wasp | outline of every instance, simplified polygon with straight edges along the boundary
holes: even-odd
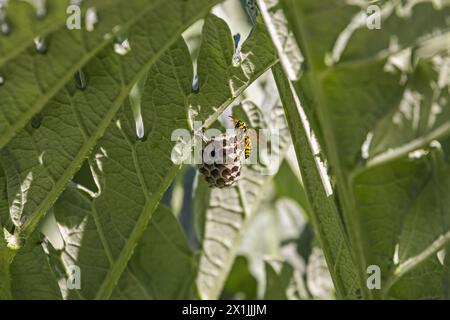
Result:
[[[243,121],[230,116],[230,118],[234,124],[235,129],[237,129],[241,130],[245,134],[243,135],[244,141],[244,149],[245,159],[248,159],[252,150],[252,143],[250,138],[248,134],[249,129],[245,122]]]

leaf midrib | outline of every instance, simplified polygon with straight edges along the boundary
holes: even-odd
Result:
[[[119,280],[121,275],[126,267],[134,249],[137,245],[147,226],[153,214],[163,192],[168,186],[180,169],[180,166],[173,166],[165,177],[163,182],[160,185],[154,196],[151,197],[147,200],[135,226],[119,255],[110,268],[95,298],[96,299],[101,300],[108,299],[111,295],[114,289],[115,285]]]
[[[303,177],[305,191],[312,208],[317,207],[316,211],[320,211],[322,215],[335,216],[337,221],[335,227],[341,235],[339,247],[334,259],[329,245],[330,239],[327,238],[323,231],[322,223],[317,214],[310,215],[317,233],[328,265],[332,267],[330,270],[337,294],[339,298],[349,298],[353,293],[346,289],[342,275],[337,272],[339,261],[345,248],[351,255],[350,248],[340,217],[336,217],[338,213],[334,199],[327,197],[321,176],[317,166],[316,157],[312,149],[310,139],[307,134],[303,122],[303,118],[298,109],[298,103],[294,96],[293,90],[289,81],[284,74],[282,67],[278,65],[273,68],[273,72],[286,115],[288,126],[292,136],[297,157],[297,161]],[[313,188],[316,184],[318,188]]]
[[[326,146],[330,160],[334,165],[337,179],[340,183],[339,186],[342,191],[342,201],[344,208],[343,212],[346,221],[349,225],[349,234],[351,239],[352,247],[351,253],[358,262],[356,267],[361,287],[361,291],[364,297],[371,297],[371,292],[367,288],[365,284],[365,270],[363,269],[366,264],[362,249],[360,238],[359,231],[355,226],[351,214],[355,209],[354,200],[350,192],[349,184],[345,173],[342,169],[341,162],[339,158],[339,153],[336,147],[335,143],[329,143],[335,141],[335,137],[329,125],[331,122],[328,114],[322,107],[327,105],[321,86],[320,77],[322,70],[318,68],[311,58],[313,54],[310,47],[309,43],[311,39],[305,31],[304,20],[303,18],[304,14],[298,6],[296,12],[299,16],[297,20],[298,26],[297,31],[299,34],[301,43],[300,47],[304,49],[305,60],[310,65],[310,74],[311,84],[317,94],[316,99],[319,106],[317,113],[323,124],[323,134],[328,142]],[[286,10],[285,5],[282,10]]]

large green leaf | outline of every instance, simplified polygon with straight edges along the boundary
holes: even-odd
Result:
[[[146,299],[150,298],[159,299],[193,299],[197,297],[195,278],[198,269],[196,255],[192,252],[184,235],[183,230],[171,211],[160,206],[155,213],[147,230],[139,244],[131,260],[127,269],[122,276],[115,291],[113,293],[112,298],[131,299]],[[135,294],[140,292],[136,287],[145,287],[148,291],[141,294]],[[137,285],[133,275],[141,282],[141,285]]]
[[[278,8],[287,16],[288,28],[292,32],[304,57],[303,71],[293,84],[326,157],[334,181],[345,228],[348,232],[351,252],[359,278],[361,291],[364,297],[427,298],[447,298],[447,259],[438,259],[435,254],[448,243],[448,206],[441,192],[447,188],[449,176],[447,138],[450,132],[448,98],[448,44],[450,25],[448,19],[450,8],[448,0],[437,6],[431,1],[385,1],[380,30],[368,30],[365,24],[365,11],[368,4],[359,6],[337,1],[303,1],[281,0]],[[382,280],[381,290],[370,290],[366,287],[367,267],[373,264],[380,266]],[[283,55],[286,49],[278,45],[279,54]],[[291,66],[281,59],[285,71]],[[271,13],[262,14],[266,20],[271,19]],[[271,32],[273,38],[280,36],[275,32]],[[286,52],[287,61],[291,52]]]
[[[445,263],[438,260],[437,251],[444,249],[450,238],[450,218],[446,193],[450,185],[450,169],[449,162],[444,160],[443,151],[439,148],[431,151],[427,155],[417,159],[404,157],[376,167],[361,173],[355,180],[355,195],[358,199],[359,224],[365,232],[362,237],[367,263],[380,266],[385,284],[382,288],[384,295],[397,298],[448,298],[447,288],[449,284],[448,275],[448,258]]]
[[[112,55],[110,48],[119,32],[130,32],[130,36],[134,39],[133,30],[137,29],[152,34],[154,38],[160,41],[160,45],[153,50],[148,52],[148,56],[154,56],[160,46],[165,44],[167,36],[157,35],[150,28],[155,28],[154,21],[165,9],[161,1],[145,1],[141,0],[123,1],[118,0],[108,1],[97,0],[89,3],[94,6],[99,5],[98,9],[100,18],[98,25],[93,32],[89,32],[83,28],[70,30],[66,26],[66,22],[63,16],[68,17],[66,13],[67,4],[62,1],[49,1],[48,6],[49,15],[42,18],[42,22],[38,22],[36,29],[31,32],[28,28],[33,28],[36,18],[29,17],[33,14],[31,5],[12,3],[12,8],[8,8],[7,17],[12,20],[11,32],[3,41],[6,49],[11,49],[0,62],[0,72],[5,82],[0,88],[0,147],[2,147],[40,111],[49,104],[62,101],[61,95],[65,93],[64,86],[72,80],[75,72],[80,69],[98,54],[101,58],[108,52]],[[33,46],[33,39],[27,32],[35,35],[36,31],[41,31],[46,43],[46,53],[39,53]],[[92,64],[86,67],[91,71],[92,77],[101,76],[102,70],[97,66],[93,68]],[[170,5],[177,5],[180,13],[186,10],[182,1],[171,1]],[[177,30],[184,20],[173,18],[174,25],[172,30]],[[110,87],[111,91],[120,92],[120,88]],[[131,79],[124,76],[124,86]],[[137,50],[139,46],[136,40],[135,45]],[[124,60],[127,65],[132,62]],[[145,60],[139,60],[142,65]],[[31,22],[24,22],[25,18]]]
[[[214,108],[208,102],[215,97],[201,87],[198,93],[192,90],[192,64],[186,44],[181,38],[177,43],[165,51],[158,61],[151,67],[144,85],[141,101],[141,113],[144,130],[143,138],[137,137],[135,117],[127,99],[113,122],[108,127],[90,156],[90,161],[98,187],[98,191],[93,200],[81,204],[77,202],[80,207],[77,213],[86,215],[89,210],[90,227],[79,232],[77,237],[85,235],[82,248],[86,247],[82,255],[69,257],[77,264],[80,257],[80,264],[85,266],[87,270],[84,275],[89,282],[82,287],[82,292],[68,293],[69,297],[103,298],[116,297],[130,297],[130,290],[137,284],[132,281],[134,277],[140,276],[147,289],[141,291],[142,297],[173,297],[176,291],[176,297],[193,297],[193,282],[183,282],[184,287],[176,286],[155,293],[147,276],[157,267],[140,254],[137,259],[145,260],[130,264],[131,272],[126,267],[140,239],[144,237],[143,246],[148,247],[149,243],[155,243],[154,232],[149,239],[144,236],[147,226],[162,196],[181,166],[172,163],[171,154],[176,142],[171,140],[171,135],[177,129],[189,129],[189,109],[194,98],[205,102],[211,113],[209,119],[216,119],[222,110],[235,98],[231,93],[218,102],[221,108]],[[269,51],[264,53],[272,58],[259,61],[243,57],[242,64],[235,69],[251,66],[251,70],[242,81],[242,91],[277,61],[275,55]],[[253,56],[253,48],[257,48],[267,36],[263,29],[243,44],[243,48]],[[216,25],[226,26],[222,20],[210,15],[207,19],[206,25],[212,27]],[[44,176],[37,181],[46,182],[46,170],[57,170],[57,167],[45,167],[41,163],[38,172]],[[207,47],[218,43],[219,39],[205,37],[203,44]],[[113,292],[118,282],[123,292]],[[230,83],[228,78],[219,86],[226,87]],[[218,76],[226,70],[214,70]],[[64,212],[64,207],[57,207],[57,212]],[[10,189],[8,184],[9,195],[15,195]],[[98,249],[93,257],[92,248]],[[28,198],[32,188],[27,188]],[[78,250],[78,245],[68,248]],[[187,261],[188,266],[195,267],[191,262]],[[38,130],[44,127],[44,120]],[[163,263],[170,263],[169,259]]]
[[[46,0],[46,8],[44,17],[38,17],[36,9],[31,2],[21,1],[2,1],[1,4],[8,3],[4,10],[6,14],[6,20],[8,28],[8,32],[4,33],[0,36],[0,67],[32,45],[33,41],[36,37],[45,35],[66,24],[67,17],[66,10],[69,2],[54,0]],[[90,1],[93,6],[97,4],[101,1],[94,2]]]
[[[137,246],[131,259],[111,297],[115,299],[159,299],[194,298],[195,286],[194,278],[196,270],[196,261],[193,253],[188,246],[182,230],[174,215],[168,209],[160,206],[155,212],[153,218],[144,233],[142,239]],[[96,295],[102,281],[114,262],[113,252],[110,251],[104,235],[100,231],[95,204],[90,197],[75,189],[69,187],[62,195],[54,207],[55,215],[64,243],[64,247],[56,253],[66,271],[72,265],[80,266],[81,276],[81,290],[64,290],[67,299],[93,299]]]
[[[318,158],[313,154],[311,138],[305,129],[306,124],[299,111],[300,107],[294,96],[289,82],[284,75],[280,65],[278,65],[273,68],[274,75],[287,117],[290,130],[296,152],[300,170],[304,184],[306,194],[312,209],[311,218],[329,266],[330,272],[333,276],[335,287],[339,298],[356,298],[359,286],[356,280],[357,272],[353,263],[350,250],[333,196],[327,194],[319,167]]]
[[[45,56],[31,51],[27,54],[44,70],[33,75],[39,75],[42,84],[46,81],[57,81],[59,91],[52,99],[50,95],[37,99],[46,106],[41,113],[1,150],[0,160],[8,179],[8,192],[11,209],[10,215],[15,225],[20,228],[27,234],[31,233],[41,218],[51,206],[82,163],[121,106],[134,84],[177,39],[183,30],[206,13],[214,1],[206,0],[188,4],[180,0],[153,2],[132,1],[111,7],[114,12],[105,11],[105,24],[99,23],[98,32],[91,34],[84,31],[76,31],[66,34],[67,30],[60,30],[61,35],[52,34],[52,41]],[[65,77],[49,74],[54,68],[48,67],[55,61],[63,60],[59,65],[65,65],[64,61],[69,61],[65,51],[73,47],[80,48],[70,52],[78,60],[81,55],[85,64],[83,73],[87,80],[87,87],[83,90],[78,90],[72,78],[75,71],[81,67],[80,63]],[[110,16],[112,26],[121,25],[123,35],[127,36],[132,50],[123,56],[116,54],[111,47],[112,40],[102,40],[106,34],[108,38],[115,37],[101,26],[106,24]],[[19,92],[23,85],[13,85],[14,81],[6,81],[0,96],[14,101],[12,94],[29,98],[33,96],[30,92],[38,90],[34,82],[26,93]],[[14,107],[9,108],[7,103],[0,103],[6,114]],[[19,72],[10,72],[20,77],[16,81],[28,78]],[[56,36],[65,38],[57,41]],[[87,50],[94,46],[97,50]],[[34,105],[28,101],[27,106]],[[17,65],[12,63],[11,68]],[[83,50],[80,54],[77,50]]]
[[[442,136],[449,135],[450,131],[450,94],[449,89],[450,69],[450,56],[446,53],[429,58],[420,59],[412,68],[408,75],[408,81],[405,86],[404,92],[398,107],[393,109],[388,115],[378,122],[372,133],[373,137],[368,151],[369,165],[382,161],[386,158],[400,157],[405,154]]]
[[[114,124],[101,140],[96,152],[105,160],[101,167],[105,175],[104,188],[101,195],[96,201],[100,220],[107,228],[104,232],[111,247],[118,245],[118,261],[116,269],[112,268],[105,281],[105,286],[111,286],[124,266],[122,262],[126,261],[132,250],[132,244],[138,240],[141,229],[145,225],[159,201],[180,167],[173,164],[170,155],[176,141],[168,140],[174,130],[188,127],[189,108],[194,105],[191,101],[198,99],[205,102],[204,109],[209,108],[211,113],[208,119],[217,118],[223,108],[233,101],[233,95],[225,96],[219,101],[200,85],[199,93],[192,92],[191,83],[193,78],[190,60],[185,44],[170,51],[172,55],[167,57],[150,70],[142,100],[142,114],[145,131],[143,140],[136,140],[133,118],[129,113],[119,125]],[[265,64],[244,59],[240,68],[251,64],[253,72],[248,74],[243,85],[247,86],[272,65],[276,59],[273,55]],[[205,23],[203,47],[217,46],[220,39],[208,38],[208,29],[226,26],[222,20],[210,14]],[[129,211],[130,217],[137,222],[133,232],[130,225],[115,222],[114,216],[120,216]],[[253,54],[252,48],[261,36],[257,33],[244,44],[244,48]],[[123,243],[120,234],[132,232],[122,250]],[[226,78],[218,87],[226,87],[230,80]],[[141,214],[141,208],[134,209],[136,202],[141,202],[143,206]],[[214,70],[218,77],[227,70]],[[216,108],[208,101],[218,103],[222,108]],[[130,194],[134,195],[137,199],[130,199]],[[129,181],[130,185],[125,186],[124,181]],[[130,192],[130,188],[135,188],[139,188]],[[129,176],[132,171],[136,176]],[[108,161],[110,157],[117,160]],[[120,201],[116,198],[121,194]],[[104,287],[108,293],[109,287]],[[199,61],[199,68],[203,62]],[[123,172],[123,168],[130,169]],[[169,96],[169,104],[166,103]],[[221,61],[218,55],[217,60]]]
[[[145,130],[143,140],[137,139],[134,118],[129,107],[124,109],[119,117],[107,130],[94,151],[92,157],[97,164],[100,186],[100,196],[95,199],[95,204],[99,226],[102,231],[105,244],[114,262],[97,294],[97,298],[107,298],[125,267],[135,247],[147,225],[163,194],[181,167],[174,165],[170,157],[175,141],[170,141],[172,132],[177,129],[189,128],[186,116],[188,97],[192,90],[191,85],[193,77],[189,54],[184,40],[180,40],[150,69],[142,98],[142,117]]]

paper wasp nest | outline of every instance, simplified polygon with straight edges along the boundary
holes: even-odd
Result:
[[[199,171],[203,174],[207,182],[211,188],[219,188],[228,187],[234,184],[239,179],[241,172],[242,147],[239,144],[238,136],[232,136],[225,134],[223,134],[207,142],[205,147],[202,151],[202,163],[198,167]]]

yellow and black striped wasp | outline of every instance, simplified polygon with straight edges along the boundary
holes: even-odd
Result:
[[[248,133],[250,129],[248,128],[247,124],[243,121],[235,118],[231,116],[229,116],[233,123],[236,130],[237,129],[242,130],[245,144],[244,145],[244,149],[245,159],[248,159],[252,150],[252,143]]]

